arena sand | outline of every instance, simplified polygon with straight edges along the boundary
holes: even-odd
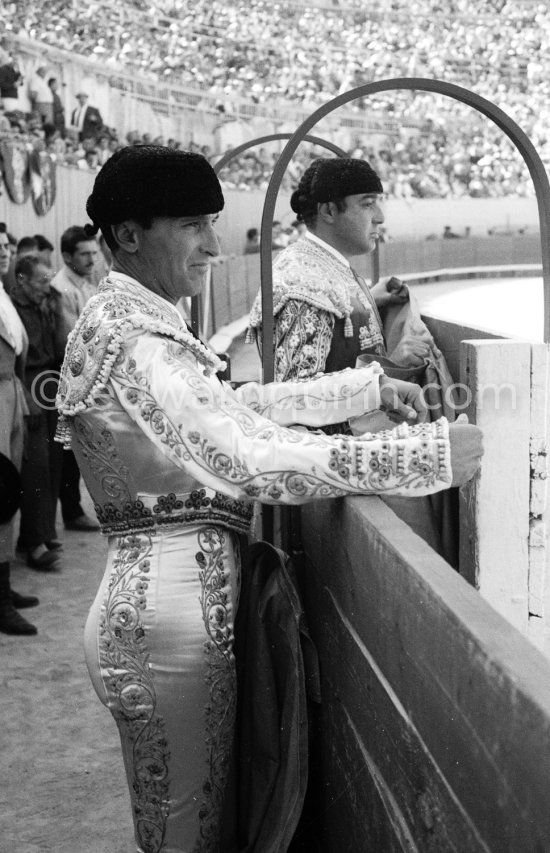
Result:
[[[1,681],[0,696],[0,739],[2,783],[0,787],[0,853],[135,853],[129,798],[122,766],[117,730],[109,712],[101,705],[91,686],[83,656],[83,630],[88,610],[95,595],[105,566],[106,540],[98,533],[65,532],[62,567],[59,572],[47,574],[29,569],[19,559],[12,569],[12,585],[17,591],[38,595],[41,606],[22,612],[38,627],[38,636],[18,638],[0,634]],[[93,518],[93,511],[88,498],[85,509]]]

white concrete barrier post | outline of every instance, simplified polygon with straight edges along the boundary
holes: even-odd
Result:
[[[548,499],[548,453],[550,434],[550,349],[549,344],[532,344],[531,389],[531,441],[530,445],[531,467],[530,523],[529,547],[529,637],[544,653],[550,656],[550,585],[548,581],[549,574],[550,552],[548,545],[548,533],[550,526]]]
[[[494,608],[524,634],[528,634],[529,608],[530,461],[531,421],[531,343],[507,340],[462,341],[461,350],[461,381],[469,388],[470,405],[467,411],[471,421],[483,428],[485,450],[480,472],[473,482],[462,489],[460,495],[460,551],[459,570]]]

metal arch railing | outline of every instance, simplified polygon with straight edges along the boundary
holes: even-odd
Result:
[[[269,142],[283,140],[288,140],[292,137],[292,133],[278,133],[262,136],[246,142],[232,149],[221,157],[213,166],[215,172],[218,176],[220,172],[232,159],[251,148],[256,147]],[[309,142],[332,151],[336,156],[343,157],[347,157],[346,152],[333,143],[329,141],[316,136],[305,135],[300,141]],[[191,327],[196,334],[200,334],[200,324],[201,304],[200,295],[192,298],[191,303]],[[271,247],[271,231],[268,238]]]
[[[242,144],[231,150],[221,157],[214,165],[214,169],[217,174],[233,159],[240,154],[249,149],[270,142],[284,139],[288,140],[294,135],[290,133],[276,133],[257,138]],[[343,150],[333,143],[315,136],[305,135],[300,141],[309,142],[328,149],[340,157],[345,157],[348,155]]]
[[[261,224],[261,240],[262,332],[263,382],[271,382],[274,377],[274,325],[272,295],[273,286],[271,236],[276,200],[283,175],[296,149],[312,127],[334,110],[353,100],[389,90],[403,89],[433,92],[450,97],[476,109],[489,118],[509,137],[521,154],[529,169],[535,188],[539,213],[544,293],[544,339],[546,343],[550,342],[550,186],[544,165],[532,143],[524,132],[504,111],[488,100],[465,88],[439,80],[423,78],[396,78],[362,85],[334,98],[312,113],[298,128],[290,138],[275,165],[266,193]]]

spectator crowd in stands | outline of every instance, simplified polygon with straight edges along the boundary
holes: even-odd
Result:
[[[439,78],[471,88],[504,108],[530,136],[544,161],[550,163],[550,149],[546,131],[550,109],[550,15],[544,5],[532,0],[418,0],[413,7],[404,0],[376,0],[367,7],[342,2],[337,10],[286,2],[275,4],[262,0],[230,3],[217,0],[129,0],[119,3],[52,0],[46,7],[32,0],[6,5],[5,22],[8,32],[100,60],[103,66],[129,71],[213,94],[229,113],[233,98],[248,99],[258,104],[297,104],[312,109],[342,92],[375,79],[412,76]],[[456,101],[438,95],[394,90],[352,103],[356,111],[395,120],[398,132],[372,144],[360,139],[351,155],[368,158],[379,173],[390,196],[403,198],[461,196],[479,197],[532,194],[531,181],[521,158],[496,126]],[[125,139],[106,127],[93,144],[73,138],[75,133],[46,133],[43,144],[63,162],[95,170]],[[249,153],[227,167],[222,176],[227,187],[246,190],[266,187],[273,164],[273,153]],[[313,156],[306,146],[295,158],[286,182],[292,186]],[[133,131],[131,141],[148,141],[149,133]],[[36,135],[40,128],[20,126],[22,132]],[[188,141],[166,140],[175,147],[188,147]]]

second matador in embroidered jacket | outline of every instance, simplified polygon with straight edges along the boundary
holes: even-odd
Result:
[[[273,302],[275,349],[275,377],[278,381],[307,379],[318,374],[356,366],[357,361],[379,359],[401,377],[422,384],[426,368],[434,359],[435,346],[432,336],[420,318],[412,315],[408,290],[396,277],[381,281],[373,292],[351,264],[358,255],[373,252],[384,217],[381,206],[383,189],[380,179],[367,162],[351,158],[317,159],[306,170],[291,198],[292,209],[307,226],[306,234],[277,255],[273,271]],[[456,551],[451,522],[441,503],[426,499],[422,502],[388,498],[388,505],[445,558],[454,563]],[[325,429],[329,434],[384,430],[391,422],[380,413],[375,413],[352,427],[348,421]],[[385,329],[376,299],[383,302],[385,312],[391,306],[390,317],[395,318],[395,308],[408,313],[407,331],[396,335],[397,322],[392,329],[389,346],[384,336]],[[248,340],[259,343],[262,319],[259,293],[251,310]],[[390,284],[398,286],[397,292],[390,289]]]
[[[332,252],[329,246],[309,233],[285,249],[277,258],[274,267],[273,306],[275,321],[275,375],[278,381],[309,378],[320,372],[330,372],[354,366],[358,355],[364,352],[386,355],[382,324],[377,306],[367,286],[355,275],[346,259]],[[251,311],[250,324],[253,335],[261,326],[261,302],[259,294]]]

